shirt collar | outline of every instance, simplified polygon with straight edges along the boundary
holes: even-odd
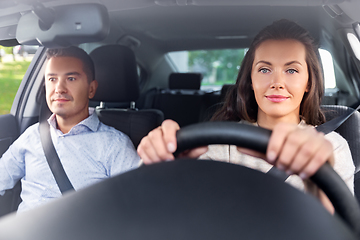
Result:
[[[98,127],[100,123],[100,120],[99,120],[94,108],[89,108],[89,117],[85,119],[76,125],[70,130],[68,134],[70,134],[75,131],[78,132],[79,128],[81,128],[85,127],[90,130],[94,132],[97,131]],[[52,114],[48,120],[47,120],[50,125],[51,126],[55,129],[58,130],[57,128],[57,124],[55,114]]]
[[[302,128],[308,126],[304,119],[301,119],[301,120],[298,125],[301,129]],[[252,123],[244,120],[240,120],[239,123],[242,123],[250,125],[259,126],[257,122]]]

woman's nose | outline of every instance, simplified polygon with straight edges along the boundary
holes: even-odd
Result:
[[[281,72],[275,72],[275,74],[273,74],[273,76],[271,84],[271,88],[274,89],[284,89],[284,83],[283,74],[282,76]]]

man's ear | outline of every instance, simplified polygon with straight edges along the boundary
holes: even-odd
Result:
[[[95,95],[98,85],[98,82],[95,80],[94,80],[90,83],[89,92],[89,99],[92,99]]]

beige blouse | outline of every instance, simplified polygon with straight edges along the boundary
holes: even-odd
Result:
[[[200,156],[200,159],[206,159],[217,160],[241,165],[267,173],[273,166],[264,160],[241,153],[237,150],[236,146],[230,145],[210,145],[208,151],[204,154]],[[354,176],[355,168],[347,141],[336,132],[331,132],[324,137],[332,143],[334,151],[334,170],[340,175],[347,185],[352,193],[354,194]],[[317,189],[313,183],[309,180],[303,180],[296,175],[292,175],[285,181],[298,189],[317,195]],[[303,121],[298,126],[306,125]]]

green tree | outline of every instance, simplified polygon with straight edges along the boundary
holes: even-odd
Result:
[[[189,67],[190,71],[194,71],[203,73],[204,79],[204,83],[208,82],[212,82],[216,84],[234,83],[236,79],[239,68],[245,54],[246,50],[244,49],[227,49],[225,50],[205,50],[193,51],[189,52]]]

